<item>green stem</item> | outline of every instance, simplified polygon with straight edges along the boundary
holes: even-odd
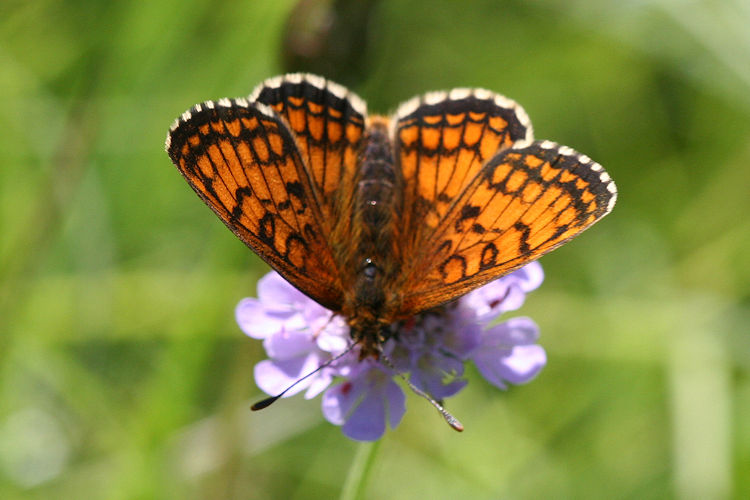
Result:
[[[343,486],[339,500],[359,500],[363,498],[372,472],[378,450],[380,446],[380,440],[370,443],[362,443],[357,450]]]

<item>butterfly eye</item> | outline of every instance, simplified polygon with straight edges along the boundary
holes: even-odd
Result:
[[[378,272],[377,266],[373,263],[371,259],[367,258],[365,261],[362,271],[365,277],[371,280],[374,279]]]

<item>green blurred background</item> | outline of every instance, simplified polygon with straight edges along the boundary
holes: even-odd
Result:
[[[616,180],[621,194],[614,212],[588,233],[543,259],[547,280],[520,311],[538,321],[550,363],[533,383],[502,392],[488,385],[471,369],[469,388],[448,403],[468,429],[461,435],[450,430],[427,404],[410,394],[403,424],[385,436],[372,459],[369,478],[357,483],[361,498],[750,498],[750,14],[747,0],[678,2],[669,0],[395,1],[342,2],[275,0],[233,3],[198,0],[135,2],[4,0],[0,9],[0,498],[193,499],[337,498],[362,448],[321,419],[319,399],[290,398],[257,415],[247,408],[260,394],[252,379],[253,364],[264,357],[260,343],[246,338],[234,323],[233,308],[242,297],[255,295],[255,281],[268,270],[194,195],[162,150],[171,121],[194,103],[212,98],[243,96],[265,77],[300,69],[323,74],[355,89],[375,111],[386,112],[414,94],[459,86],[482,86],[518,99],[532,118],[537,136],[570,145],[602,163]]]

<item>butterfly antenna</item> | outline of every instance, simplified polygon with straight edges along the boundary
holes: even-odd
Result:
[[[399,377],[405,382],[414,393],[428,401],[434,408],[436,408],[450,427],[459,432],[463,431],[464,427],[459,420],[455,417],[439,403],[427,393],[416,386],[400,372],[396,370],[390,359],[381,352],[380,356],[386,366],[387,366]]]
[[[307,374],[297,380],[280,393],[275,396],[270,397],[257,402],[251,406],[251,411],[257,411],[266,408],[282,397],[290,390],[301,382],[315,374],[324,368],[329,366],[353,350],[356,344],[352,343],[346,350],[332,358],[331,358]]]

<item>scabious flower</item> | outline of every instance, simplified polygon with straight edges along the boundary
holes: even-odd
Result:
[[[378,440],[388,427],[396,428],[405,412],[405,394],[394,380],[395,371],[408,376],[411,383],[438,401],[456,394],[467,384],[464,374],[464,365],[471,360],[485,379],[503,390],[510,384],[523,384],[533,379],[546,364],[545,350],[536,344],[540,330],[530,318],[516,317],[500,323],[493,323],[501,314],[517,309],[523,304],[527,293],[537,288],[544,279],[541,264],[535,262],[471,292],[454,302],[391,325],[392,335],[382,348],[390,364],[370,358],[360,361],[356,348],[293,387],[284,397],[304,391],[307,400],[323,392],[322,407],[324,417],[333,424],[342,426],[343,433],[349,438],[364,441]],[[256,383],[267,394],[276,395],[332,358],[344,352],[352,342],[346,320],[319,305],[296,289],[275,272],[270,272],[258,282],[258,298],[245,298],[236,307],[236,318],[241,329],[250,337],[262,340],[269,359],[259,362],[254,369]]]

